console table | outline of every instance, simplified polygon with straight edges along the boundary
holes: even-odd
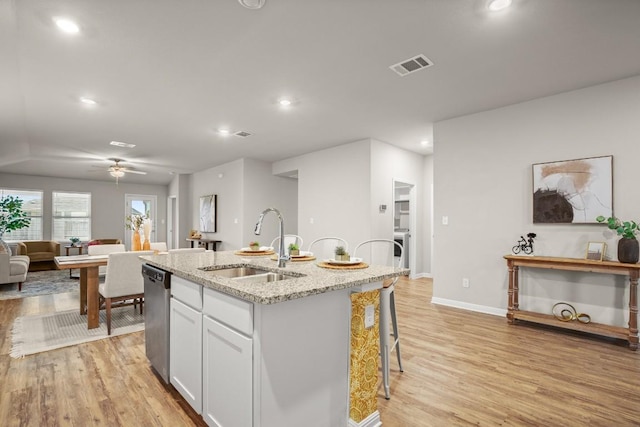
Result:
[[[213,252],[217,250],[217,244],[222,242],[219,240],[204,239],[200,238],[199,239],[193,238],[186,238],[186,240],[190,242],[191,248],[194,248],[195,243],[196,244],[203,244],[208,251],[209,249],[209,245],[211,244]]]
[[[509,274],[508,303],[507,318],[510,324],[520,320],[580,331],[610,337],[628,340],[630,350],[637,350],[639,340],[637,318],[638,313],[637,300],[637,288],[640,269],[640,264],[629,264],[612,261],[600,261],[572,258],[506,255]],[[629,324],[627,328],[595,323],[584,324],[576,321],[562,322],[550,315],[519,309],[519,267],[549,269],[624,275],[629,277],[630,290],[629,295]]]

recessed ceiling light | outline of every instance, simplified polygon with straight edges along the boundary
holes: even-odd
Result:
[[[421,141],[421,145],[424,147],[426,147],[430,145],[430,141],[425,139]]]
[[[80,100],[80,102],[86,105],[90,105],[92,106],[97,104],[98,103],[94,100],[86,97],[81,97]]]
[[[489,10],[494,11],[498,11],[506,8],[510,6],[512,2],[512,0],[491,0],[488,6]]]
[[[137,145],[128,143],[116,141],[111,141],[110,144],[111,145],[126,148],[133,148]]]
[[[54,21],[59,29],[64,32],[66,33],[73,34],[78,33],[80,30],[79,26],[74,22],[68,19],[64,18],[54,18]]]
[[[218,129],[217,132],[222,135],[229,135],[230,131],[231,130],[224,128],[220,128],[222,129]]]
[[[292,103],[293,102],[289,99],[283,98],[284,99],[280,99],[278,102],[280,106],[287,107],[291,105]]]

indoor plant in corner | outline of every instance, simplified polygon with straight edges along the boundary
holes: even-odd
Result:
[[[637,263],[639,259],[639,243],[636,237],[640,232],[638,225],[635,221],[622,221],[615,217],[611,217],[597,216],[596,221],[600,223],[605,223],[609,229],[615,230],[616,232],[621,238],[618,243],[618,260],[623,263]]]
[[[7,196],[0,199],[0,252],[12,253],[9,247],[3,239],[5,232],[17,230],[28,227],[30,224],[30,219],[22,208],[23,201],[17,197],[11,196]]]

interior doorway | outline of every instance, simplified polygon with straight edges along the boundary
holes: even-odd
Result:
[[[415,184],[405,180],[395,179],[393,181],[393,229],[394,240],[403,245],[404,251],[404,266],[411,269],[412,275],[415,274],[416,268],[416,240],[414,237],[418,235],[416,231],[416,197]]]
[[[132,234],[130,230],[126,229],[126,218],[132,215],[143,215],[152,220],[152,228],[150,237],[150,241],[153,242],[157,241],[156,238],[157,210],[157,195],[147,195],[125,194],[125,244],[127,249],[131,250],[131,244]]]
[[[177,196],[169,196],[167,202],[167,241],[168,249],[172,249],[179,248],[177,228],[178,219],[177,204]]]

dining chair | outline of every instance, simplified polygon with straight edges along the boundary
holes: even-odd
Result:
[[[127,250],[124,244],[99,244],[95,245],[88,245],[87,250],[88,255],[107,255],[111,253],[118,252],[123,252]],[[104,276],[107,271],[107,266],[99,266],[99,275]]]
[[[104,305],[106,309],[107,325],[108,336],[111,334],[111,314],[112,308],[134,305],[134,311],[137,304],[140,304],[140,314],[143,314],[144,292],[144,284],[143,277],[141,273],[143,261],[138,257],[142,256],[155,254],[153,251],[131,251],[127,252],[116,252],[110,253],[108,257],[107,272],[104,282],[99,285],[100,306]]]
[[[383,287],[380,291],[379,325],[380,333],[380,353],[382,364],[383,384],[386,400],[390,399],[390,389],[389,378],[390,364],[389,360],[391,352],[395,349],[400,372],[403,372],[400,349],[395,302],[394,287],[399,277],[383,281]],[[399,267],[403,265],[403,246],[394,240],[382,239],[371,239],[360,243],[356,246],[353,256],[359,257],[373,265],[385,265]],[[394,249],[399,249],[400,256],[396,258]],[[393,334],[389,330],[389,323],[391,319]],[[393,335],[393,344],[389,341]]]
[[[308,251],[313,253],[317,259],[330,259],[334,258],[335,252],[335,248],[338,246],[342,246],[348,253],[348,242],[342,238],[336,237],[321,237],[311,242],[308,248]]]
[[[302,248],[303,240],[300,236],[291,234],[285,234],[284,237],[285,254],[289,252],[288,248],[290,244],[294,243],[298,245],[299,248]],[[270,246],[276,249],[276,253],[279,246],[280,237],[276,237],[271,243]]]
[[[162,252],[166,252],[168,251],[167,244],[166,242],[151,242],[150,245],[150,250],[155,251]]]

